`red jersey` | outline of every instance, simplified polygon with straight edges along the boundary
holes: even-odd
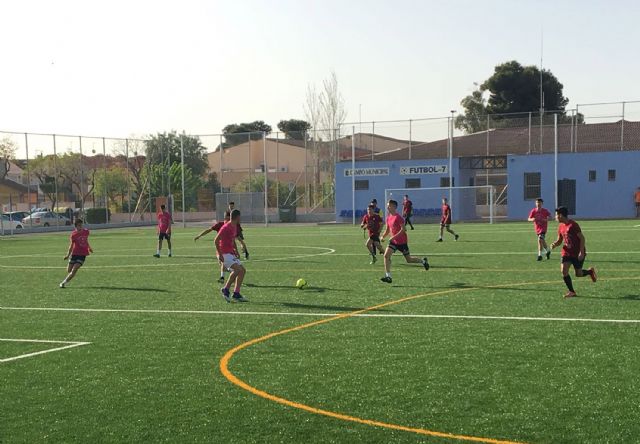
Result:
[[[580,250],[580,240],[578,236],[581,232],[580,226],[573,220],[569,219],[564,223],[560,223],[558,229],[558,234],[563,238],[563,246],[561,254],[562,257],[578,257]]]
[[[379,236],[381,228],[383,222],[381,217],[375,213],[370,216],[369,214],[365,214],[362,220],[362,224],[366,225],[370,236]]]
[[[388,215],[386,219],[386,223],[389,228],[391,232],[392,237],[403,230],[404,226],[404,218],[397,213],[393,215]],[[391,242],[397,245],[407,244],[408,238],[406,232],[401,232],[403,233],[396,237]]]
[[[546,233],[548,224],[548,218],[552,215],[547,209],[543,208],[538,209],[534,207],[529,214],[528,218],[534,218],[534,224],[535,230],[537,235]]]
[[[87,256],[90,254],[89,250],[90,246],[88,240],[90,232],[88,229],[84,229],[79,230],[75,230],[71,233],[70,238],[72,245],[72,250],[70,254],[80,256]]]
[[[212,226],[212,230],[219,232],[220,228],[222,228],[222,226],[226,223],[223,221],[219,221]]]
[[[171,229],[171,217],[170,213],[166,212],[161,212],[157,214],[158,228],[159,233],[169,233]]]
[[[235,254],[236,252],[235,245],[234,241],[237,235],[237,230],[235,225],[230,222],[226,222],[220,229],[217,236],[218,242],[218,252],[222,254]]]
[[[412,211],[412,201],[407,199],[407,200],[403,202],[403,217],[406,217],[407,215],[411,215]]]
[[[442,215],[441,218],[441,223],[446,225],[447,224],[451,224],[451,209],[449,205],[447,204],[443,204],[441,208]]]

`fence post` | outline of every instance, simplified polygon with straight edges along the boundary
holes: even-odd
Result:
[[[104,188],[105,210],[105,224],[109,224],[109,218],[108,195],[108,186],[106,166],[106,144],[105,139],[106,138],[102,137],[103,153],[103,166],[104,182],[105,190]]]
[[[31,202],[30,198],[31,194],[31,186],[30,171],[29,162],[28,139],[28,134],[24,132],[25,138],[26,161],[27,177],[27,197],[29,213],[31,213]],[[33,218],[31,217],[29,218],[30,224],[31,229],[33,225]]]
[[[267,178],[268,172],[267,154],[266,141],[266,133],[264,130],[262,134],[263,136],[263,146],[264,168],[264,207],[265,227],[269,226],[268,225],[268,176]],[[305,149],[306,147],[306,140],[305,142]]]
[[[530,111],[528,114],[528,153],[526,154],[531,154],[531,130],[532,118],[532,114]]]
[[[625,103],[623,100],[622,105],[622,110],[621,129],[621,133],[620,150],[623,151],[624,149],[624,129],[625,109]]]
[[[409,123],[409,160],[413,159],[412,158],[412,121],[410,118]]]
[[[186,228],[186,224],[185,213],[186,209],[185,205],[186,201],[185,196],[185,173],[184,168],[185,170],[184,163],[184,133],[180,135],[181,162],[181,179],[182,185],[181,183],[182,193],[182,224],[183,228]]]
[[[58,208],[59,206],[58,184],[57,180],[58,176],[57,165],[57,157],[56,138],[55,134],[52,135],[53,143],[53,149],[54,155],[53,159],[54,165],[54,187],[55,199],[55,203],[54,207]]]
[[[356,222],[355,193],[355,126],[352,126],[352,136],[351,140],[352,150],[352,204],[352,223],[354,226]]]
[[[558,206],[558,137],[557,116],[557,112],[554,116],[554,183],[555,197],[554,195],[555,201],[555,208],[559,207]]]
[[[131,181],[130,177],[129,154],[129,140],[125,138],[125,157],[127,172],[127,211],[130,225],[132,221],[132,218],[130,209],[131,201]]]

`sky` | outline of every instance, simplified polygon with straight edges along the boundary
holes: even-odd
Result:
[[[540,63],[542,31],[544,44],[543,63],[562,82],[571,107],[581,103],[640,100],[638,43],[640,39],[640,1],[579,1],[461,0],[451,1],[309,0],[107,1],[27,0],[0,2],[0,130],[119,137],[175,130],[192,134],[214,134],[230,123],[264,120],[274,128],[281,119],[304,118],[303,104],[308,85],[319,85],[335,71],[348,113],[347,121],[375,121],[448,116],[451,110],[461,111],[459,101],[492,74],[494,65],[514,59],[526,65]]]

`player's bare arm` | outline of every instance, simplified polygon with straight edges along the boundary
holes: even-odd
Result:
[[[562,237],[559,233],[558,236],[558,237],[556,241],[555,241],[551,244],[551,248],[554,249],[562,244]]]
[[[213,228],[211,227],[207,229],[206,229],[201,233],[194,238],[194,241],[196,241],[200,238],[206,235],[212,231],[213,231]]]
[[[577,236],[580,242],[579,253],[578,257],[579,259],[583,259],[585,257],[586,241],[582,233],[583,232],[581,232],[577,234]]]
[[[69,246],[67,254],[64,256],[63,260],[67,260],[70,256],[73,248],[73,241],[71,241]]]
[[[385,227],[385,229],[381,237],[381,242],[384,242],[385,237],[389,234],[390,228],[387,224]]]
[[[405,229],[404,225],[402,225],[400,230],[393,236],[389,239],[390,242],[398,236],[399,236],[403,233],[406,233],[406,229]]]
[[[214,239],[214,245],[215,245],[218,258],[221,263],[224,262],[224,259],[220,249],[219,241],[220,235],[219,231],[218,233]]]

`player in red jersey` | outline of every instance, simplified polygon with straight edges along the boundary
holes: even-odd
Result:
[[[245,255],[245,259],[248,260],[249,258],[249,253],[247,248],[246,245],[243,234],[243,230],[240,224],[238,224],[238,229],[237,238],[240,243],[241,243],[244,255]],[[228,212],[232,212],[234,209],[235,205],[233,201],[228,203]]]
[[[413,206],[412,202],[406,194],[403,199],[403,209],[402,216],[405,220],[405,227],[407,223],[408,224],[409,224],[411,228],[411,230],[415,230],[412,224],[410,219],[412,215]]]
[[[237,302],[249,302],[240,294],[240,290],[246,271],[246,270],[239,260],[239,256],[235,242],[237,235],[237,229],[240,222],[240,210],[234,209],[230,214],[231,218],[229,222],[225,223],[219,231],[214,241],[216,248],[219,260],[227,270],[231,272],[226,284],[221,290],[223,298],[228,302],[234,301]],[[232,283],[235,283],[233,295],[230,295],[230,287]]]
[[[205,230],[194,238],[194,242],[195,241],[213,231],[219,232],[223,225],[230,220],[230,214],[227,210],[224,215],[224,220],[216,223],[211,227]],[[225,269],[224,264],[220,264],[220,276],[218,280],[219,283],[224,283],[224,271]]]
[[[171,232],[171,225],[173,222],[171,214],[165,210],[165,204],[161,205],[161,211],[157,215],[157,220],[158,244],[156,253],[153,257],[159,258],[162,247],[163,238],[167,240],[168,252],[168,257],[172,257]]]
[[[367,209],[367,214],[363,216],[360,227],[363,229],[368,229],[369,234],[369,238],[366,243],[367,250],[368,250],[372,257],[370,264],[375,264],[377,259],[375,254],[379,251],[382,255],[384,252],[380,243],[380,233],[383,222],[380,216],[374,212],[374,205],[370,204]]]
[[[64,259],[65,260],[69,259],[67,270],[67,275],[63,281],[59,285],[60,288],[64,288],[69,281],[73,279],[79,269],[84,263],[87,256],[93,252],[88,240],[91,231],[83,228],[83,221],[80,219],[76,219],[75,224],[75,230],[71,233],[69,249]]]
[[[454,236],[454,240],[457,241],[460,236],[454,232],[450,227],[452,221],[451,208],[448,204],[447,198],[442,197],[442,206],[441,208],[442,212],[440,228],[440,235],[437,242],[443,242],[443,233],[445,228],[450,233]]]
[[[576,277],[582,277],[589,276],[593,282],[597,282],[597,277],[596,270],[592,267],[587,270],[583,270],[583,266],[586,256],[586,250],[585,239],[578,224],[573,220],[568,218],[568,209],[565,207],[560,207],[555,210],[556,214],[556,219],[559,223],[557,240],[550,247],[555,248],[564,243],[561,254],[561,270],[564,281],[569,291],[565,294],[565,298],[575,297],[576,296],[569,273],[570,266],[573,265]]]
[[[403,255],[407,263],[421,263],[426,271],[430,267],[426,257],[420,258],[411,256],[409,251],[407,234],[403,218],[397,212],[397,202],[394,200],[389,200],[387,205],[388,215],[386,219],[386,227],[381,239],[383,243],[385,238],[390,233],[389,243],[384,255],[385,276],[379,280],[386,283],[392,283],[391,270],[391,257],[395,251],[400,251]]]
[[[550,259],[551,251],[545,240],[545,236],[547,231],[548,220],[552,214],[548,210],[542,207],[543,201],[541,197],[536,200],[536,207],[530,211],[528,218],[528,222],[534,222],[534,226],[538,241],[538,253],[537,260],[542,261],[542,253],[545,252],[547,260]]]

